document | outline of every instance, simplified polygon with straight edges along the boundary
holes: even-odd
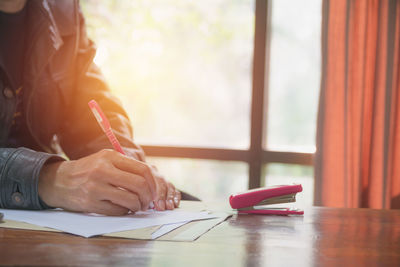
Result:
[[[75,213],[62,210],[50,210],[36,211],[0,209],[0,212],[3,213],[6,220],[18,221],[59,230],[84,237],[88,237],[110,233],[137,229],[163,225],[169,225],[159,233],[155,233],[155,237],[160,234],[164,234],[188,222],[214,218],[218,216],[205,211],[194,212],[192,211],[178,210],[159,211],[151,210],[144,212],[140,212],[123,216],[106,216],[95,214]]]
[[[214,227],[226,220],[231,214],[223,212],[213,213],[218,217],[206,220],[191,221],[186,224],[181,226],[173,231],[167,233],[161,236],[156,240],[175,241],[181,241],[188,242],[193,241],[212,229]]]
[[[178,228],[190,222],[191,221],[185,221],[185,222],[169,224],[166,224],[162,226],[154,232],[151,235],[151,239],[156,239]]]

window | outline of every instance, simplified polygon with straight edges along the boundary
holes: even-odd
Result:
[[[321,20],[321,0],[294,1],[286,0],[274,0],[272,4],[271,41],[269,87],[267,148],[273,150],[293,151],[314,153],[315,149],[316,118],[320,79],[320,67],[321,55],[320,42]]]
[[[143,0],[133,1],[86,0],[81,2],[88,26],[88,33],[98,46],[95,62],[100,66],[113,91],[122,101],[134,125],[136,142],[143,145],[150,162],[156,163],[161,172],[179,187],[204,199],[224,200],[231,193],[267,184],[304,181],[300,178],[294,177],[292,181],[284,180],[287,173],[307,173],[307,186],[312,183],[312,154],[315,148],[315,127],[319,80],[319,41],[321,0],[310,0],[299,3],[292,1],[243,0],[239,1],[223,0],[190,1],[182,0]],[[304,203],[312,203],[312,190],[307,190],[310,194]]]
[[[231,2],[226,0],[220,1],[147,0],[141,1],[120,1],[87,2],[86,10],[88,15],[89,33],[95,39],[98,49],[95,61],[101,67],[115,94],[119,96],[128,112],[135,127],[135,138],[142,144],[148,144],[211,147],[247,148],[249,144],[249,123],[251,88],[251,77],[254,25],[254,9],[252,0]]]
[[[247,188],[248,178],[248,168],[245,162],[209,160],[177,158],[155,158],[153,157],[149,160],[163,173],[168,173],[168,178],[173,181],[175,186],[198,197],[203,200],[226,201],[233,192],[239,192],[246,188]]]

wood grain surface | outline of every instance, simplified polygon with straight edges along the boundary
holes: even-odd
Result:
[[[246,215],[234,216],[211,230],[194,242],[145,241],[100,237],[84,238],[62,233],[31,231],[0,228],[0,265],[74,266],[344,266],[400,266],[400,210],[343,209],[314,207],[305,210],[305,215],[297,217]]]

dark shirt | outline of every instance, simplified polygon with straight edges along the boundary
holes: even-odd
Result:
[[[10,13],[0,12],[0,68],[1,72],[0,79],[2,79],[4,86],[12,89],[16,98],[16,105],[8,140],[6,145],[9,147],[17,147],[22,145],[20,141],[27,134],[22,104],[22,98],[23,90],[22,86],[23,82],[23,75],[25,43],[26,29],[25,24],[27,10],[26,12],[26,7],[16,13]]]
[[[25,28],[26,8],[23,8],[22,10],[16,13],[5,13],[0,11],[0,66],[6,74],[9,79],[8,83],[12,89],[17,90],[22,85],[23,77],[24,48],[25,44]]]

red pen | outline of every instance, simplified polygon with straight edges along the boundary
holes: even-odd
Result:
[[[111,143],[114,149],[122,154],[126,155],[125,154],[119,142],[113,132],[110,124],[108,120],[98,104],[95,100],[91,100],[88,104],[96,119],[99,124],[104,132]]]

